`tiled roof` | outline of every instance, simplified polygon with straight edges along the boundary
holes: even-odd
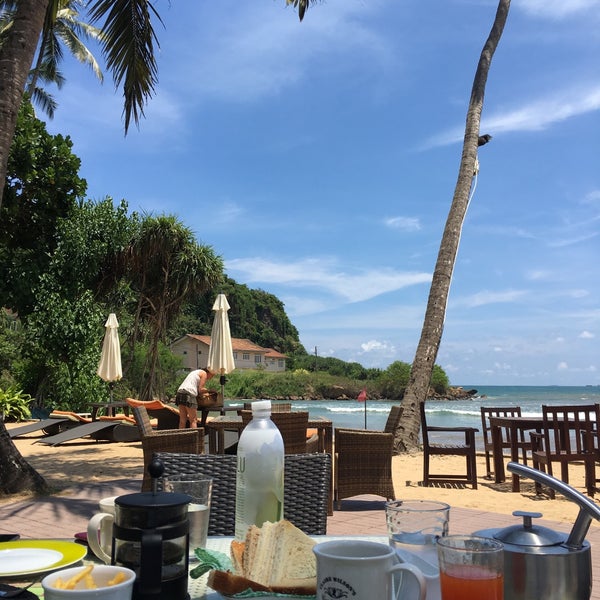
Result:
[[[241,352],[246,352],[267,353],[271,350],[259,346],[247,339],[232,338],[232,346],[234,351]],[[197,340],[207,345],[210,345],[211,338],[210,336],[190,334],[186,334],[187,337]]]

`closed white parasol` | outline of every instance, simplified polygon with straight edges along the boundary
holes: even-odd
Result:
[[[111,402],[112,400],[112,390],[114,383],[122,378],[122,371],[120,345],[118,330],[119,325],[115,313],[110,313],[105,324],[105,333],[100,361],[97,371],[97,374],[105,381],[109,383],[110,388]]]
[[[209,346],[207,367],[210,371],[220,374],[220,382],[222,395],[225,382],[225,375],[233,371],[235,367],[229,323],[228,314],[230,307],[225,294],[219,294],[214,303],[213,308],[215,315],[211,335],[211,341]]]

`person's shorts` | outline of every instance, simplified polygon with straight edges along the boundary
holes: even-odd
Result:
[[[179,406],[180,404],[189,408],[197,409],[198,407],[197,397],[187,393],[188,392],[177,392],[175,399],[175,404]]]

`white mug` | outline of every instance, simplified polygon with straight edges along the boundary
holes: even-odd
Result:
[[[316,600],[337,600],[341,598],[371,598],[379,600],[426,600],[426,581],[419,569],[410,564],[398,564],[394,549],[384,544],[361,540],[336,540],[317,544],[313,549],[317,562],[317,581]]]
[[[102,498],[99,502],[99,507],[101,512],[96,514],[89,520],[87,528],[87,536],[88,544],[94,554],[106,564],[111,564],[113,524],[115,512],[115,500],[118,496]]]

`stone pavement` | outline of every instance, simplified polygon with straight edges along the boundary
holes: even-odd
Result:
[[[87,521],[98,509],[98,500],[104,497],[136,492],[140,491],[140,481],[124,479],[75,486],[64,491],[59,495],[24,500],[0,505],[0,533],[19,533],[22,538],[72,538],[76,533],[86,531]],[[386,533],[384,501],[377,496],[360,496],[342,501],[342,510],[336,510],[328,519],[328,535],[359,534],[377,535]],[[472,509],[452,508],[450,514],[450,533],[468,533],[492,527],[502,527],[517,523],[518,519],[512,516]],[[593,580],[592,600],[600,600],[600,529],[594,522],[586,538],[592,545]],[[570,531],[570,525],[540,519],[537,523],[564,532]]]

